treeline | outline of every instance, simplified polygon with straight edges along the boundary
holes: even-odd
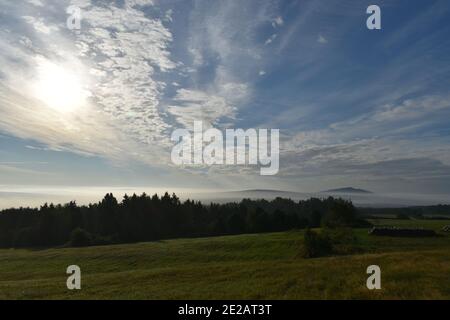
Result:
[[[316,227],[322,224],[353,225],[357,225],[356,211],[351,202],[330,197],[326,199],[311,199],[297,202],[287,199],[278,198],[271,201],[246,199],[238,203],[204,205],[200,202],[189,200],[182,202],[175,194],[171,195],[167,193],[161,197],[157,195],[150,196],[145,194],[140,195],[124,196],[120,203],[112,194],[107,194],[100,203],[80,206],[73,202],[62,205],[45,204],[39,208],[28,208],[8,209],[0,212],[0,247],[41,247],[71,245],[75,246],[146,241],[183,237],[195,237],[281,231],[308,227]]]

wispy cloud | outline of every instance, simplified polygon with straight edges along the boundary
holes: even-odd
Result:
[[[328,43],[328,40],[323,36],[319,34],[317,40],[318,43],[324,44]]]
[[[275,28],[283,25],[284,23],[284,21],[282,17],[280,16],[278,16],[274,18],[272,22],[272,26]]]
[[[227,127],[264,127],[281,129],[282,145],[279,181],[270,181],[277,185],[285,184],[294,188],[303,184],[303,177],[318,184],[355,179],[369,181],[413,179],[446,181],[450,162],[448,119],[450,115],[449,78],[450,70],[448,26],[444,23],[450,7],[445,0],[411,6],[411,15],[399,14],[399,20],[391,21],[388,32],[370,33],[365,26],[365,2],[346,0],[333,3],[325,1],[216,1],[169,2],[144,0],[128,0],[111,2],[82,0],[66,1],[29,0],[20,2],[0,1],[0,132],[24,140],[24,148],[31,152],[67,151],[88,157],[98,156],[124,166],[142,163],[147,167],[159,166],[190,181],[197,174],[214,183],[230,186],[246,183],[261,184],[251,168],[226,169],[218,167],[186,172],[167,166],[170,156],[170,131],[180,127],[191,128],[194,120],[203,120],[206,126]],[[83,105],[65,113],[51,106],[35,90],[49,65],[80,79],[81,86],[72,92],[76,97],[83,93]],[[78,5],[82,10],[81,30],[69,30],[66,25],[68,5]],[[403,12],[403,3],[385,0],[379,3],[393,14]],[[31,168],[6,162],[1,164],[3,172]]]
[[[182,89],[179,89],[173,101],[179,105],[169,106],[168,111],[176,118],[177,122],[187,128],[192,129],[193,127],[194,121],[203,121],[205,126],[210,127],[216,125],[219,120],[223,118],[232,119],[235,115],[235,107],[230,104],[225,97],[207,93],[207,92]]]
[[[3,76],[0,85],[1,112],[0,129],[20,137],[33,139],[49,145],[53,150],[68,150],[85,154],[97,154],[118,160],[125,155],[145,160],[149,157],[149,145],[163,145],[167,137],[162,133],[168,126],[162,119],[159,110],[159,98],[166,84],[156,79],[157,74],[174,69],[176,65],[170,58],[168,47],[172,40],[172,35],[159,18],[148,18],[142,10],[144,5],[151,5],[152,1],[126,1],[124,6],[93,4],[86,1],[71,2],[82,7],[82,29],[76,33],[66,28],[65,23],[67,17],[65,3],[59,3],[41,8],[39,17],[28,15],[21,17],[25,24],[19,27],[20,20],[11,22],[13,25],[2,24],[2,53],[0,57],[3,67]],[[52,62],[67,70],[81,75],[83,82],[92,94],[89,104],[71,114],[62,114],[47,107],[33,96],[31,88],[38,80],[38,64],[35,59]],[[18,3],[7,7],[11,15],[33,9]],[[32,2],[34,6],[41,2]],[[171,13],[166,13],[166,20]],[[27,25],[33,28],[24,29]]]
[[[272,34],[264,43],[265,45],[269,45],[270,44],[277,38],[277,34]]]

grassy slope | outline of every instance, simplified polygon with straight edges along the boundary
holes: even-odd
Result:
[[[359,255],[304,259],[299,256],[303,232],[292,232],[193,239],[180,239],[157,242],[97,247],[38,250],[0,250],[0,299],[71,298],[101,299],[105,298],[166,299],[300,299],[309,298],[318,299],[361,298],[423,298],[450,299],[450,236],[428,239],[385,238],[368,236],[366,230],[358,230],[359,246],[367,252]],[[65,269],[69,264],[78,264],[82,270],[82,291],[67,291],[65,284],[66,280]],[[382,270],[382,290],[374,292],[366,289],[366,267],[371,264],[379,264]],[[434,228],[438,229],[449,221],[433,221]]]

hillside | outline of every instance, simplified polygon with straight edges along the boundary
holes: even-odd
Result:
[[[109,298],[138,299],[335,299],[423,298],[450,299],[450,293],[450,236],[426,239],[397,239],[367,236],[367,229],[358,229],[357,234],[361,254],[310,259],[303,259],[299,254],[303,239],[302,231],[174,240],[132,244],[82,248],[68,248],[41,250],[0,250],[0,299],[84,298],[89,299]],[[366,289],[366,266],[377,263],[382,269],[382,290],[375,292]],[[70,264],[80,265],[82,272],[82,291],[67,291],[65,269]],[[449,221],[433,221],[436,231]]]

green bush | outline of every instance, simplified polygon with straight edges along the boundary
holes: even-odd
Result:
[[[352,228],[346,227],[341,227],[337,228],[324,228],[322,232],[325,236],[329,238],[333,245],[338,244],[344,244],[348,245],[356,243],[356,239],[357,240]]]
[[[361,246],[358,245],[358,240],[352,228],[346,227],[341,227],[337,228],[324,228],[322,232],[325,236],[329,238],[333,246],[333,254],[352,254],[357,253],[362,251]]]
[[[332,243],[329,237],[325,234],[316,232],[308,228],[304,234],[304,249],[303,256],[306,258],[311,258],[329,255],[332,253],[333,249]]]

